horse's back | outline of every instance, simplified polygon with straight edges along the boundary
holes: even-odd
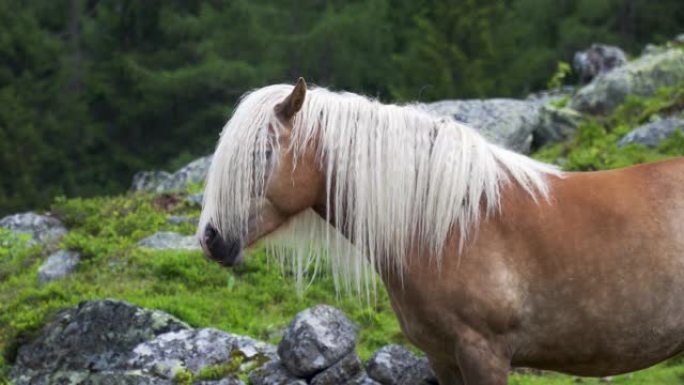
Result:
[[[551,180],[551,200],[538,207],[537,215],[531,212],[519,227],[526,231],[527,252],[520,256],[518,273],[525,278],[525,305],[520,311],[521,324],[520,343],[529,346],[518,358],[521,364],[535,364],[554,369],[583,374],[602,374],[629,371],[658,362],[683,349],[684,326],[684,158],[610,171],[566,174],[565,178]]]

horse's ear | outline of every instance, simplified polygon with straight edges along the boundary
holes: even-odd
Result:
[[[302,107],[305,98],[307,87],[305,80],[300,76],[291,94],[286,97],[283,101],[276,105],[276,111],[280,118],[287,121],[291,120],[294,116]]]

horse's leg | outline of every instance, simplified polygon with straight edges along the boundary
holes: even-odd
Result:
[[[464,385],[463,378],[461,373],[459,369],[455,364],[451,364],[440,362],[433,360],[428,357],[430,364],[438,379],[439,385]]]
[[[457,353],[457,357],[458,365],[461,371],[465,385],[508,385],[508,374],[510,367],[510,359],[507,355],[505,347],[482,337],[474,332],[470,332],[461,339]]]

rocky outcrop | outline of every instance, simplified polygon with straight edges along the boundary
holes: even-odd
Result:
[[[248,375],[251,385],[382,385],[437,384],[425,358],[420,358],[398,345],[391,345],[381,349],[369,360],[366,373],[354,349],[356,342],[356,326],[339,310],[327,305],[318,305],[300,312],[289,326],[278,348],[267,343],[210,328],[193,329],[183,322],[161,311],[149,310],[116,300],[86,301],[75,307],[61,311],[30,343],[19,347],[16,361],[10,375],[15,385],[82,384],[100,385],[111,384],[131,384],[173,385],[181,379],[194,385],[245,385],[241,379]],[[214,373],[211,380],[201,378],[204,371]]]
[[[623,50],[618,47],[599,44],[593,44],[589,49],[575,53],[573,60],[573,68],[577,74],[582,84],[587,84],[597,76],[610,71],[625,64],[627,60],[626,56]]]
[[[432,113],[443,116],[449,116],[476,129],[488,139],[497,144],[517,152],[526,153],[530,151],[534,129],[540,123],[539,102],[510,99],[487,99],[485,100],[449,100],[426,104],[423,108]]]
[[[197,159],[178,170],[174,173],[169,173],[165,171],[142,171],[134,175],[132,183],[131,190],[136,191],[154,192],[158,193],[176,191],[187,189],[192,184],[202,183],[205,179],[211,162],[212,155]]]
[[[637,143],[649,147],[656,147],[662,141],[670,136],[677,130],[684,130],[684,118],[670,117],[645,124],[636,128],[627,134],[618,141],[618,146],[622,147],[628,144]]]
[[[83,302],[76,307],[67,309],[59,313],[52,322],[48,323],[37,338],[32,342],[19,348],[15,365],[12,370],[11,377],[15,385],[29,384],[33,385],[62,383],[67,384],[80,384],[85,383],[96,384],[116,383],[108,378],[118,377],[122,381],[117,383],[142,384],[168,384],[155,376],[142,373],[141,369],[130,367],[128,363],[136,346],[165,333],[188,329],[188,325],[177,319],[163,312],[144,309],[124,302],[112,300]]]
[[[151,249],[164,250],[199,250],[200,246],[196,237],[194,236],[185,236],[178,233],[167,231],[161,231],[139,241],[138,246]]]
[[[560,142],[572,138],[575,134],[579,125],[583,119],[583,115],[574,110],[566,107],[555,107],[551,105],[544,105],[540,107],[539,114],[540,118],[539,123],[534,129],[533,134],[533,140],[532,147],[535,149],[547,144]]]
[[[31,238],[29,242],[33,244],[39,243],[48,244],[53,244],[57,242],[68,232],[66,227],[57,219],[53,217],[39,214],[32,212],[28,212],[11,215],[0,219],[0,226],[21,234],[28,234]]]
[[[570,107],[580,112],[594,114],[602,114],[609,113],[626,99],[628,95],[647,96],[653,95],[659,88],[675,86],[684,82],[684,49],[670,49],[666,51],[649,55],[645,55],[614,70],[597,76],[592,82],[578,91],[571,101]]]
[[[49,256],[45,262],[40,267],[38,271],[38,279],[40,283],[46,283],[66,276],[72,273],[77,267],[80,261],[81,257],[80,253],[74,251],[60,250]]]

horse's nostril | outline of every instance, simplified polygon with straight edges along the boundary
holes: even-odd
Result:
[[[217,230],[211,225],[207,225],[205,229],[204,236],[205,243],[208,245],[212,243],[216,238],[218,234]]]

